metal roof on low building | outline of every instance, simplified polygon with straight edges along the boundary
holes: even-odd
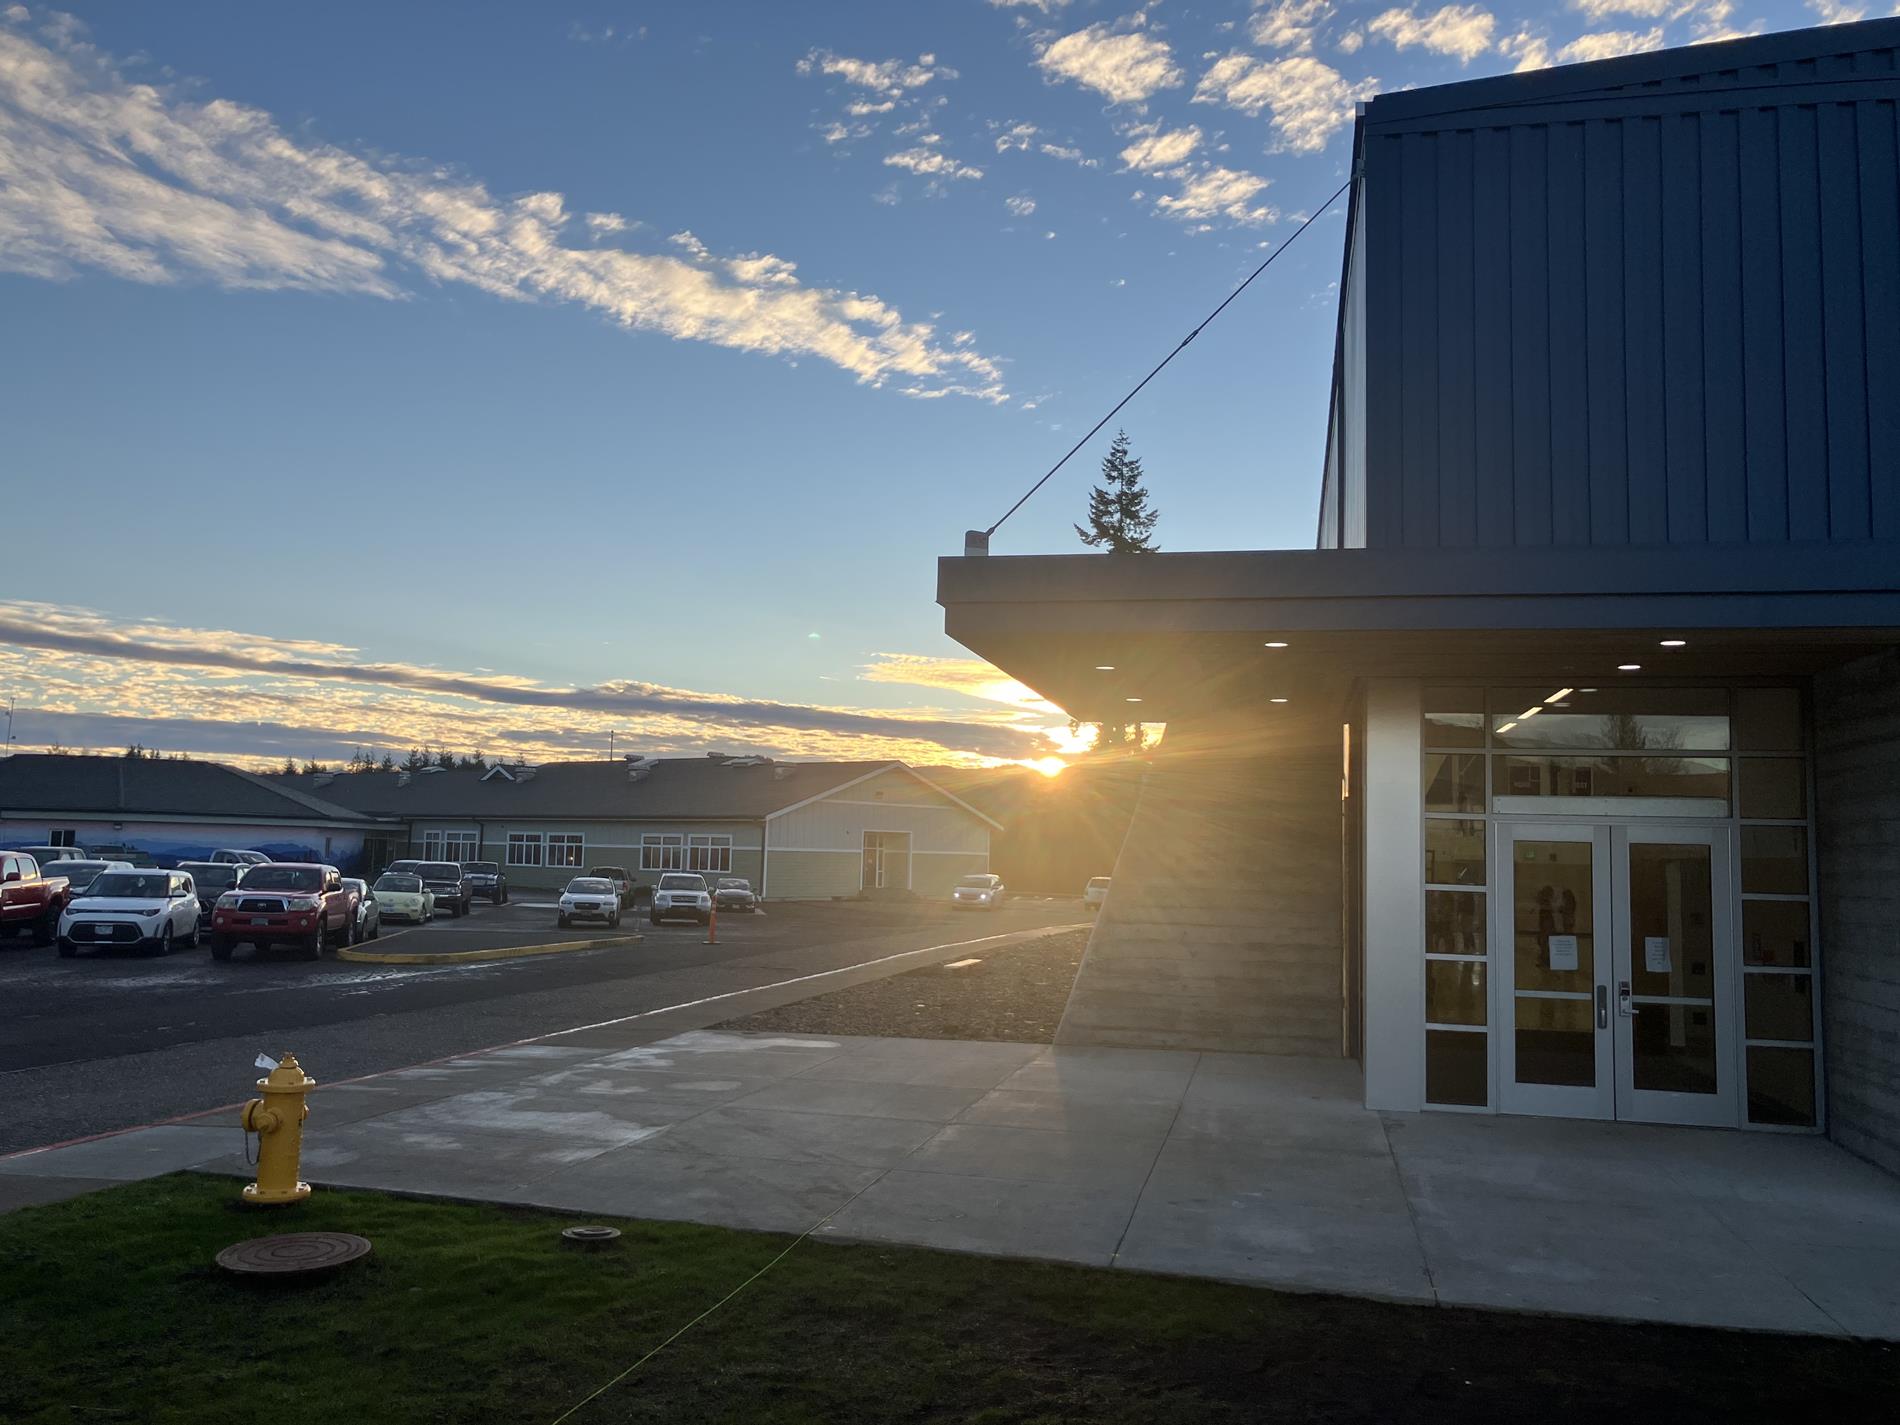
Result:
[[[0,817],[18,811],[230,818],[257,821],[362,823],[373,816],[318,795],[302,784],[316,779],[259,776],[215,762],[147,757],[45,754],[19,754],[0,760]]]
[[[933,785],[896,760],[780,762],[748,757],[700,758],[555,763],[523,768],[471,768],[278,777],[270,779],[386,817],[417,818],[716,821],[761,819],[885,771],[903,771]]]

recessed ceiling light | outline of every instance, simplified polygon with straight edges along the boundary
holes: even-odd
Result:
[[[1575,690],[1569,687],[1565,687],[1552,694],[1543,701],[1547,704],[1555,704],[1570,696]]]
[[[1617,665],[1619,671],[1640,671],[1641,664],[1631,663]]]
[[[1139,703],[1143,701],[1140,697],[1127,697],[1124,701],[1131,703]]]
[[[1285,641],[1269,641],[1262,646],[1274,649],[1283,649],[1289,646]]]
[[[1496,733],[1500,734],[1507,733],[1518,726],[1517,722],[1514,720],[1505,723],[1495,729]]]
[[[1284,697],[1272,697],[1269,701],[1275,704],[1284,704],[1288,702],[1288,699]]]
[[[1518,721],[1524,721],[1539,714],[1543,710],[1541,706],[1534,706],[1519,714]]]
[[[1094,671],[1116,671],[1116,665],[1095,665]]]
[[[1686,646],[1686,640],[1680,639],[1665,639],[1660,641],[1660,646],[1666,648],[1680,648]]]

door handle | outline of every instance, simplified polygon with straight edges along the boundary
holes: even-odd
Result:
[[[1599,984],[1596,989],[1596,1006],[1597,1028],[1600,1030],[1609,1028],[1608,986]]]
[[[1621,981],[1618,986],[1619,1014],[1624,1017],[1633,1017],[1640,1011],[1634,1006],[1631,986],[1629,981]]]

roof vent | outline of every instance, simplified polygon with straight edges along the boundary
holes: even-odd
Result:
[[[771,759],[763,756],[745,756],[731,758],[722,762],[721,766],[734,768],[751,767],[770,764]]]
[[[628,778],[630,783],[636,783],[646,780],[650,775],[653,768],[649,765],[645,766],[639,765],[630,765],[628,769]]]
[[[316,774],[313,780],[313,787],[322,788],[331,784],[335,779],[335,774],[326,772]]]
[[[435,775],[448,770],[438,765],[431,765],[418,768],[417,772],[422,775]]]
[[[412,775],[410,771],[405,769],[397,772],[397,783],[398,787],[403,787],[409,785],[412,779]]]
[[[515,774],[504,765],[497,763],[484,774],[480,780],[484,782],[498,778],[511,782],[515,780]]]
[[[537,768],[520,764],[514,770],[514,780],[524,783],[532,780],[537,773]]]
[[[784,781],[792,775],[793,768],[789,766],[774,766],[773,771],[775,781]]]

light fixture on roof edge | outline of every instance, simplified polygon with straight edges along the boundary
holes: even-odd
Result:
[[[1659,641],[1659,646],[1672,649],[1686,647],[1686,640],[1677,638],[1675,639],[1665,639]]]
[[[1283,649],[1288,647],[1288,643],[1284,641],[1268,641],[1262,645],[1271,649]]]
[[[1632,663],[1618,665],[1618,671],[1630,672],[1631,671],[1638,671],[1642,668],[1640,664]]]

